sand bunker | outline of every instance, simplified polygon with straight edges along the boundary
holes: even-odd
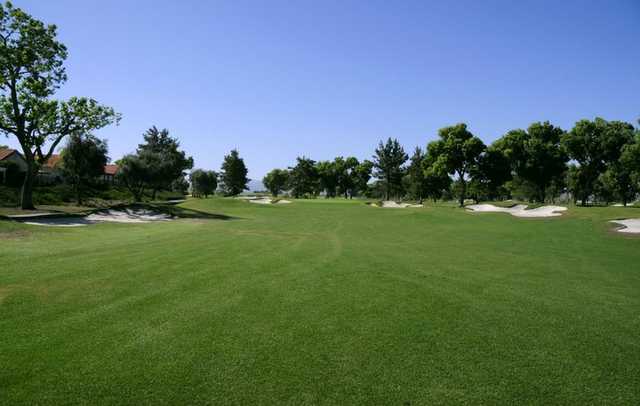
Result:
[[[398,203],[394,201],[384,201],[379,204],[380,203],[371,203],[370,205],[375,207],[390,208],[419,208],[424,206],[421,204]]]
[[[83,217],[49,217],[41,216],[22,220],[23,223],[32,225],[66,227],[75,227],[104,222],[129,223],[145,223],[159,221],[168,221],[172,220],[172,216],[166,214],[144,209],[131,209],[117,210],[112,209],[97,212]],[[13,219],[19,219],[17,216]]]
[[[257,198],[245,199],[247,200],[251,203],[260,204],[288,204],[292,202],[290,201],[281,199],[279,200],[269,198],[265,197],[255,197]]]
[[[623,233],[640,233],[640,219],[626,219],[622,220],[613,220],[610,222],[622,225],[623,226],[615,231]]]
[[[510,214],[517,217],[554,217],[561,216],[563,211],[567,211],[567,208],[562,206],[543,206],[536,208],[527,210],[527,205],[517,205],[510,207],[500,207],[490,204],[479,204],[475,205],[470,205],[465,207],[470,211],[475,212],[502,212]]]

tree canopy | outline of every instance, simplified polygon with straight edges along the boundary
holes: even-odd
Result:
[[[105,166],[109,160],[107,155],[108,151],[107,142],[89,134],[85,135],[74,134],[69,137],[65,146],[62,152],[62,170],[65,178],[73,184],[76,192],[76,198],[78,205],[82,205],[83,190],[96,178],[103,175]]]
[[[384,191],[386,200],[389,200],[393,193],[399,193],[402,185],[402,180],[404,173],[403,165],[407,161],[408,157],[403,148],[397,139],[389,139],[384,143],[380,141],[373,157],[373,166],[375,170],[375,176],[383,182]]]
[[[510,131],[492,145],[492,149],[501,152],[511,164],[511,171],[523,180],[531,184],[535,194],[532,198],[540,202],[545,202],[547,190],[554,180],[563,177],[566,171],[567,156],[560,144],[561,139],[565,133],[561,128],[553,126],[548,122],[537,122],[530,125],[526,131],[519,129]]]
[[[290,168],[289,185],[292,194],[295,198],[315,196],[318,192],[320,181],[317,167],[315,161],[309,158],[303,156],[297,158],[297,162],[295,166]]]
[[[80,97],[73,97],[66,101],[52,99],[53,95],[67,79],[64,63],[67,57],[67,49],[57,38],[57,29],[55,25],[47,25],[7,2],[0,5],[0,132],[17,138],[28,166],[21,194],[21,207],[25,209],[33,208],[32,194],[33,184],[38,167],[47,161],[64,138],[72,134],[85,134],[118,121],[120,117],[112,108],[101,105],[93,99]]]
[[[262,181],[264,185],[271,194],[276,198],[286,188],[289,180],[289,171],[281,169],[274,169],[266,174]]]
[[[218,176],[215,171],[210,171],[199,169],[194,169],[190,174],[190,178],[192,194],[193,197],[202,197],[206,198],[210,195],[214,194],[217,187],[217,180]]]
[[[479,159],[486,147],[480,139],[467,130],[467,124],[461,123],[456,125],[440,129],[438,134],[440,139],[432,142],[428,145],[428,150],[432,156],[433,166],[434,171],[442,173],[447,173],[451,175],[457,174],[460,187],[459,194],[459,203],[462,208],[466,195],[467,177],[470,173],[478,164]]]
[[[185,171],[193,167],[193,159],[187,156],[185,152],[179,149],[180,145],[178,139],[170,136],[168,129],[158,130],[156,126],[152,126],[143,135],[144,142],[138,145],[137,153],[140,158],[145,161],[148,169],[148,173],[147,186],[152,190],[152,198],[155,199],[156,191],[169,189],[173,182],[185,175]]]
[[[220,180],[222,184],[222,190],[226,196],[235,196],[248,189],[247,183],[251,180],[247,178],[248,170],[243,159],[239,156],[239,152],[235,149],[230,152],[229,156],[225,154],[220,175]]]
[[[620,158],[625,146],[634,142],[634,128],[631,124],[617,121],[607,121],[601,118],[597,118],[593,120],[581,120],[576,123],[573,129],[562,137],[562,144],[567,153],[569,158],[577,162],[577,164],[570,174],[571,180],[570,190],[577,199],[581,201],[584,206],[588,199],[593,196],[596,190],[598,180],[603,173],[614,166]]]

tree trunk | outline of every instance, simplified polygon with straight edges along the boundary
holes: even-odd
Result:
[[[155,201],[156,199],[157,190],[155,187],[152,192],[152,201]]]
[[[21,209],[26,210],[31,210],[35,209],[33,202],[33,187],[36,174],[35,173],[35,167],[34,163],[32,159],[27,158],[27,170],[23,184],[21,194]]]
[[[459,199],[459,203],[460,207],[464,207],[464,203],[466,195],[466,183],[462,174],[459,174],[461,187],[460,195]]]
[[[81,187],[79,179],[76,184],[76,196],[77,204],[78,206],[82,205],[81,191]]]

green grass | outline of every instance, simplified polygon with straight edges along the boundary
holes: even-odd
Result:
[[[80,228],[45,228],[0,221],[0,404],[342,404],[472,404],[591,404],[636,405],[640,403],[640,238],[615,234],[606,219],[640,217],[640,208],[572,208],[564,217],[549,219],[520,219],[504,214],[471,214],[448,205],[411,209],[380,209],[355,201],[297,201],[288,205],[266,206],[220,198],[185,202],[190,218],[169,223],[143,224],[103,224]]]

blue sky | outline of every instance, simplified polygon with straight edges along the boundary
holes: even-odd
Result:
[[[224,154],[237,147],[249,168],[251,178],[259,179],[271,168],[289,166],[299,154],[325,160],[340,155],[369,159],[379,139],[396,136],[409,151],[435,138],[438,128],[463,121],[488,144],[512,128],[526,127],[533,121],[548,120],[568,130],[577,119],[599,117],[635,122],[640,116],[640,0],[580,1],[270,1],[161,1],[13,0],[15,4],[43,21],[59,25],[59,38],[69,47],[68,82],[57,96],[90,96],[116,108],[123,116],[121,124],[96,132],[109,141],[110,154],[114,160],[135,149],[147,127],[167,127],[194,159],[198,167],[218,170]]]

